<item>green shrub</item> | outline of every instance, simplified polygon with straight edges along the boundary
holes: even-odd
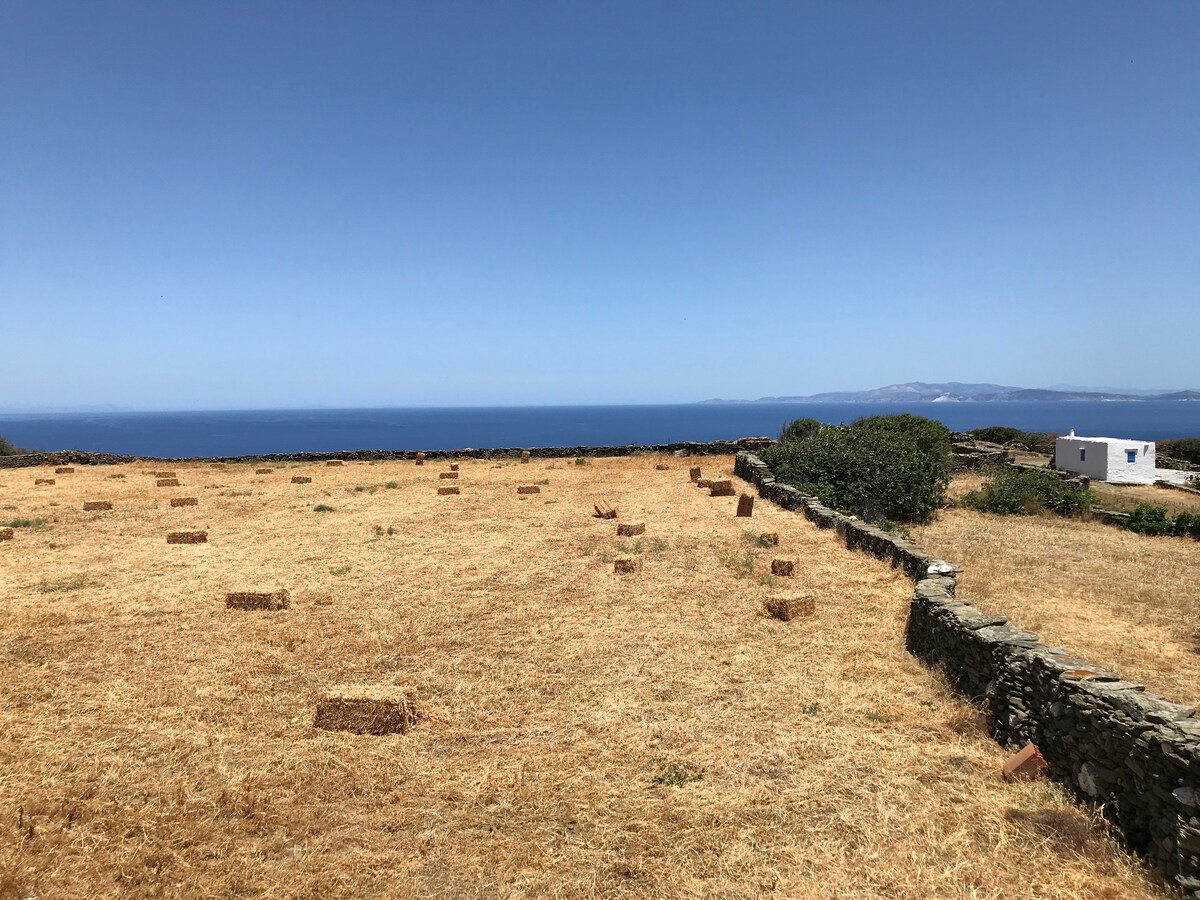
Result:
[[[6,456],[17,455],[25,453],[26,451],[13,445],[7,440],[4,437],[0,436],[0,456]]]
[[[1004,445],[1021,438],[1024,433],[1020,429],[1003,426],[991,426],[972,430],[967,433],[977,440]]]
[[[798,441],[803,440],[824,426],[821,422],[813,418],[801,418],[784,425],[780,433],[779,441]]]
[[[962,506],[1001,515],[1032,515],[1044,509],[1066,516],[1078,516],[1097,501],[1091,492],[1070,484],[1052,472],[1000,467],[992,471],[980,490],[965,494],[960,502]]]
[[[898,416],[865,418],[848,425],[820,425],[815,428],[801,420],[797,428],[785,427],[782,433],[804,435],[763,449],[760,453],[778,480],[817,497],[830,507],[872,518],[905,522],[926,521],[941,504],[949,479],[950,433],[942,424],[907,414]]]
[[[1200,465],[1200,438],[1186,438],[1159,442],[1156,447],[1156,452],[1164,456],[1189,462]]]
[[[322,504],[315,505],[314,510],[316,512],[330,512],[335,511],[333,507],[327,504]]]
[[[1172,530],[1173,534],[1180,536],[1190,536],[1200,541],[1200,513],[1192,513],[1182,512],[1177,515],[1174,521]]]
[[[1200,473],[1198,473],[1189,477],[1188,481],[1187,486],[1200,490]]]
[[[1140,534],[1159,536],[1171,534],[1174,523],[1164,507],[1147,504],[1139,504],[1126,520],[1122,522],[1122,527]]]

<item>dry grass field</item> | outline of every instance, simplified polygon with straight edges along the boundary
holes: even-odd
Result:
[[[1108,898],[1120,900],[1171,896],[1113,843],[1100,823],[1047,782],[1005,783],[998,774],[1005,753],[981,734],[977,714],[903,651],[902,633],[911,584],[879,562],[841,549],[833,535],[759,500],[752,519],[735,519],[736,497],[712,498],[688,482],[688,465],[731,478],[732,459],[639,458],[519,463],[463,460],[458,481],[439,480],[445,462],[286,466],[258,475],[255,466],[174,465],[181,487],[158,487],[150,466],[0,471],[2,518],[32,520],[0,545],[0,897],[537,897]],[[347,681],[415,696],[419,720],[406,735],[370,736],[314,729],[314,705],[325,687]],[[225,592],[289,590],[291,607],[277,612],[225,609]],[[812,598],[816,612],[784,624],[764,615],[764,601],[789,595]],[[1155,588],[1108,582],[1090,608],[1110,614]],[[207,530],[208,543],[167,545],[167,532]],[[773,557],[795,560],[796,578],[769,577]],[[760,548],[746,538],[748,531],[778,532],[780,548]],[[599,498],[620,508],[617,523],[590,515]],[[646,522],[645,535],[617,539],[616,524]],[[953,514],[922,539],[949,541]],[[613,574],[616,556],[638,559],[633,575]],[[112,500],[112,511],[83,512],[92,500]],[[1140,543],[1109,567],[1136,564]],[[540,494],[518,495],[516,487],[542,481]],[[974,594],[981,570],[965,557]],[[198,506],[170,507],[182,496],[198,497]],[[438,496],[443,485],[458,484],[460,496]]]
[[[1179,703],[1200,705],[1200,542],[1190,538],[1141,536],[1106,524],[1066,519],[1055,516],[1005,517],[968,510],[942,510],[933,524],[912,530],[915,541],[928,550],[966,567],[959,581],[959,594],[984,610],[1009,616],[1014,625],[1038,633],[1045,642],[1067,648]],[[1136,491],[1154,497],[1191,499],[1185,494],[1152,487],[1139,488],[1098,485],[1106,491],[1137,499]],[[950,492],[954,497],[977,487],[982,480],[977,474],[956,477]]]

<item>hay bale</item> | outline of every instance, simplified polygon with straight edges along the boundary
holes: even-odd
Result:
[[[312,478],[308,476],[302,476],[296,475],[291,478],[291,483],[296,484],[306,484],[312,482]]]
[[[459,472],[455,471],[447,471],[439,473],[439,479],[446,480],[455,480],[459,478]]]
[[[658,471],[666,471],[670,469],[669,465],[665,463],[659,463],[654,467]]]
[[[618,558],[614,560],[614,574],[634,574],[637,570],[637,560],[630,558]]]
[[[286,609],[290,606],[290,595],[286,588],[271,592],[230,592],[226,594],[226,608],[244,610],[267,610],[272,611]]]
[[[754,499],[754,495],[745,494],[741,494],[739,498],[736,517],[751,517],[753,513]]]
[[[172,471],[165,471],[161,472],[153,472],[154,477],[159,478],[173,478],[177,477],[176,472]]]
[[[389,685],[344,684],[327,689],[317,703],[313,726],[325,730],[377,735],[406,734],[419,718],[413,694]]]
[[[734,496],[736,492],[730,480],[723,480],[719,481],[714,481],[710,482],[710,496],[715,497]]]
[[[114,507],[111,501],[86,501],[83,505],[83,511],[93,511],[110,510]]]
[[[540,493],[540,487],[536,485],[527,485],[523,486],[519,486],[517,489],[517,494],[536,494]]]
[[[198,499],[193,497],[183,497],[179,498],[172,498],[170,501],[170,507],[185,507],[198,505]]]
[[[691,481],[695,483],[699,481],[701,477],[701,467],[692,467],[689,472],[689,476]]]
[[[269,474],[273,472],[273,468],[259,468],[255,470],[255,475],[260,475]]]
[[[795,564],[793,560],[773,559],[771,565],[771,571],[773,576],[790,577],[794,575]]]
[[[704,479],[700,479],[695,482],[696,486],[702,489],[709,489],[712,483],[710,480]]]
[[[344,465],[343,460],[326,460],[326,466],[333,467],[340,467]]]
[[[620,536],[630,537],[640,535],[645,533],[646,527],[644,523],[636,524],[619,524],[617,530],[617,535]]]
[[[444,496],[453,495],[460,495],[460,488],[457,486],[446,486],[437,488],[438,495]]]
[[[56,484],[55,479],[49,478],[35,478],[35,485],[52,485]]]
[[[0,541],[8,541],[14,539],[14,529],[10,527],[0,529]]]
[[[55,474],[71,474],[75,471],[73,467],[67,466],[60,466],[55,469]]]
[[[450,463],[450,470],[454,472],[459,471],[460,465],[459,463]]]
[[[188,532],[172,532],[167,534],[167,544],[192,544],[207,543],[207,532],[203,531],[190,531]]]
[[[423,452],[417,452],[415,459],[415,464],[419,466],[423,465],[427,455]]]
[[[789,621],[799,618],[812,616],[815,612],[815,600],[810,597],[788,597],[786,598],[772,598],[767,600],[764,605],[767,612],[771,617],[781,621]]]
[[[210,468],[224,469],[226,466],[226,464],[222,462],[214,462],[210,463]]]
[[[521,463],[527,463],[530,461],[531,455],[528,450],[521,451]]]
[[[176,478],[159,478],[156,482],[156,487],[176,487],[180,486],[180,481]]]
[[[594,504],[595,517],[602,519],[617,519],[617,509],[604,501],[600,501]]]
[[[759,536],[760,540],[765,544],[772,546],[779,546],[779,537],[778,533],[761,533]]]

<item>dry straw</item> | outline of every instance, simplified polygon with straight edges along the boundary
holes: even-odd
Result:
[[[10,527],[0,529],[0,541],[8,541],[14,539],[14,529]]]
[[[777,559],[773,559],[771,565],[771,572],[773,576],[790,577],[794,575],[794,569],[795,565],[793,560]]]
[[[173,478],[177,477],[177,473],[173,471],[160,471],[153,473],[154,477],[159,478]]]
[[[273,468],[259,468],[255,470],[255,474],[258,475],[270,474],[274,471]]]
[[[442,486],[437,489],[437,494],[443,496],[456,495],[460,495],[460,488],[457,486]]]
[[[517,493],[522,495],[529,494],[536,494],[540,493],[540,487],[536,485],[525,485],[517,487]]]
[[[203,531],[189,531],[187,532],[172,532],[167,534],[167,544],[192,544],[207,543],[207,532]]]
[[[659,463],[655,465],[655,471],[666,471],[670,469],[669,465],[665,463]]]
[[[354,684],[342,684],[327,689],[317,703],[313,725],[317,729],[375,735],[404,734],[419,720],[414,695],[393,686]]]
[[[710,496],[715,497],[734,496],[736,493],[731,480],[723,480],[719,481],[714,481],[710,482]]]
[[[643,522],[636,524],[619,524],[617,527],[617,535],[620,536],[630,537],[644,534],[646,530],[646,526]]]
[[[343,460],[326,460],[326,466],[331,467],[340,467],[344,465]]]
[[[602,519],[616,519],[618,514],[617,508],[606,501],[599,501],[594,504],[595,517]]]
[[[180,486],[180,481],[176,478],[159,478],[156,482],[156,487],[176,487]]]
[[[742,494],[739,498],[736,517],[751,517],[753,513],[754,501],[754,495]]]
[[[420,466],[423,465],[427,455],[423,452],[419,452],[416,454],[415,461],[416,465]]]
[[[66,466],[56,467],[55,472],[57,474],[71,474],[75,471],[73,467]]]
[[[765,601],[764,605],[767,612],[771,617],[783,621],[790,621],[797,618],[812,616],[815,612],[815,600],[810,597],[787,597],[771,598]]]
[[[183,497],[179,498],[172,498],[170,501],[170,507],[186,507],[198,505],[198,499],[193,497]]]
[[[778,546],[780,541],[778,532],[764,532],[759,535],[759,540],[764,544],[770,546]]]
[[[450,470],[455,472],[459,471],[460,465],[459,463],[450,463]]]
[[[113,503],[110,501],[88,501],[83,504],[83,511],[96,511],[109,510],[113,509]]]
[[[56,483],[54,478],[35,478],[34,485],[53,485]]]
[[[694,483],[699,482],[702,472],[700,467],[690,467],[689,474],[690,480]]]
[[[521,452],[521,463],[529,463],[531,456],[530,451],[526,450]]]
[[[459,478],[459,471],[445,471],[440,473],[439,474],[439,479],[446,480],[454,480]]]
[[[227,608],[243,610],[261,610],[274,611],[286,609],[290,606],[290,595],[286,588],[271,592],[227,592],[225,603]]]
[[[634,574],[637,570],[637,560],[630,558],[618,558],[614,560],[614,574]]]
[[[312,482],[312,478],[308,476],[303,476],[297,475],[291,477],[291,483],[296,484],[306,484]]]

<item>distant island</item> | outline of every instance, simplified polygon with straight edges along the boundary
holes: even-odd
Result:
[[[710,399],[699,402],[706,404],[735,403],[833,403],[942,402],[1101,401],[1200,401],[1200,390],[1182,390],[1158,392],[1075,389],[1032,389],[993,384],[945,383],[910,382],[890,385],[870,390],[827,392],[804,396],[772,396],[749,400]]]

